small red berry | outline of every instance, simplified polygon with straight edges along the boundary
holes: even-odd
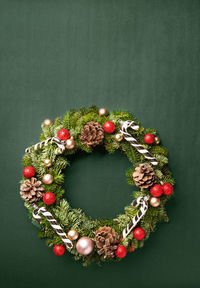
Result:
[[[68,130],[66,129],[60,129],[57,134],[57,137],[61,140],[66,140],[70,138],[70,134]]]
[[[28,166],[23,169],[23,173],[24,177],[29,178],[33,177],[35,175],[35,171],[34,167],[30,166]]]
[[[150,134],[146,134],[144,137],[144,142],[148,144],[153,144],[155,140],[155,136],[153,134],[149,133]]]
[[[159,197],[163,194],[163,190],[161,185],[157,184],[155,184],[152,188],[151,186],[150,193],[153,194],[151,195],[155,197]]]
[[[55,202],[56,198],[53,192],[46,192],[43,196],[43,202],[48,205],[51,205]]]
[[[173,192],[173,187],[171,183],[165,183],[162,185],[163,193],[163,194],[167,195],[171,195]]]
[[[65,252],[65,247],[63,245],[59,245],[57,244],[55,245],[54,246],[53,251],[56,256],[62,256]]]
[[[111,134],[115,131],[115,127],[116,128],[114,123],[112,121],[108,121],[104,123],[103,128],[106,133]]]
[[[131,244],[130,248],[130,252],[133,252],[135,250]]]
[[[145,235],[145,232],[143,228],[139,227],[137,228],[133,231],[133,237],[138,240],[140,240],[144,239]]]
[[[126,256],[127,252],[127,250],[125,246],[123,245],[118,245],[117,249],[115,251],[116,256],[119,258],[124,258]]]

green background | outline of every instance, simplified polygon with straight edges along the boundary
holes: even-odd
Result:
[[[200,1],[135,1],[93,0],[89,1],[73,0],[9,0],[0,2],[0,99],[1,131],[1,194],[0,198],[1,208],[1,276],[0,281],[1,287],[75,287],[176,287],[200,287],[199,263],[200,241],[199,222],[200,218],[199,181],[199,148],[200,136],[199,132],[200,78]],[[128,255],[121,263],[106,264],[101,267],[94,265],[84,268],[69,255],[57,258],[43,241],[37,238],[37,228],[31,224],[19,195],[19,183],[22,173],[21,159],[26,147],[37,142],[39,138],[41,121],[48,117],[53,119],[64,114],[66,110],[90,105],[132,111],[145,127],[153,127],[157,129],[164,145],[168,148],[170,168],[176,179],[175,197],[171,200],[167,207],[170,220],[169,224],[161,223],[142,249]],[[67,198],[74,207],[82,207],[87,214],[96,217],[115,217],[131,199],[132,188],[127,185],[125,179],[125,171],[130,165],[127,159],[119,153],[110,156],[95,153],[74,160],[66,172],[65,187],[67,191]],[[81,186],[85,193],[79,192]]]

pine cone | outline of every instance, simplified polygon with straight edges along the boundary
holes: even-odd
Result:
[[[153,169],[150,165],[146,164],[140,164],[139,166],[135,168],[135,170],[133,174],[133,178],[135,182],[135,185],[141,188],[142,188],[146,189],[151,187],[156,181],[156,177]]]
[[[117,249],[118,237],[118,235],[115,230],[107,226],[103,226],[98,229],[95,234],[95,240],[97,247],[98,249],[99,247],[98,254],[100,255],[105,254],[104,258],[113,258],[115,255],[114,251]]]
[[[86,144],[88,147],[93,146],[93,147],[99,144],[103,141],[104,137],[104,131],[102,126],[97,122],[88,122],[81,131],[81,134],[80,139],[82,140],[82,144]]]
[[[21,186],[21,190],[20,192],[21,196],[26,202],[30,202],[31,203],[39,201],[42,198],[43,194],[44,188],[41,186],[42,182],[33,177],[29,180],[25,180]]]

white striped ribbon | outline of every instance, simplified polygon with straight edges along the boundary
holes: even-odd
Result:
[[[44,207],[40,207],[40,208],[35,204],[32,205],[32,206],[34,210],[32,216],[33,214],[33,218],[38,221],[42,218],[41,217],[39,214],[42,214],[47,220],[55,231],[60,237],[61,239],[64,243],[66,247],[70,250],[73,248],[73,244],[71,240],[67,238],[67,236],[66,234],[61,227],[53,217],[51,213],[47,211],[48,210]]]
[[[60,154],[64,152],[65,148],[66,141],[64,140],[60,140],[60,139],[56,137],[51,137],[53,138],[49,138],[43,141],[39,142],[32,146],[25,149],[25,152],[28,153],[30,152],[32,148],[36,151],[36,150],[40,149],[44,146],[47,146],[49,142],[50,144],[55,143],[58,147],[55,152]]]

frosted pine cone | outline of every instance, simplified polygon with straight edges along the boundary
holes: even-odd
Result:
[[[44,189],[41,184],[42,184],[42,182],[33,177],[29,180],[28,179],[24,181],[20,188],[20,192],[21,196],[26,202],[30,202],[31,203],[39,201],[42,198]]]

